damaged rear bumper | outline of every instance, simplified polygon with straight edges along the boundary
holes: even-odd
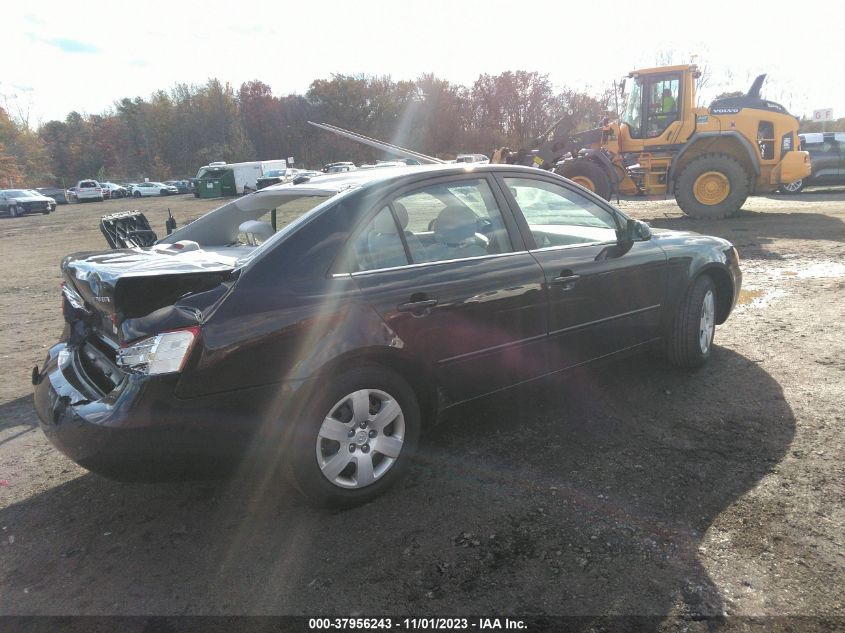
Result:
[[[232,468],[247,458],[264,459],[268,447],[278,447],[285,442],[280,403],[291,401],[300,383],[285,383],[215,395],[196,399],[179,399],[175,395],[179,374],[160,376],[128,376],[107,395],[92,395],[75,360],[75,350],[63,342],[50,349],[44,368],[33,374],[35,407],[43,432],[62,453],[86,469],[116,478],[134,480],[155,480],[195,474],[202,475]]]

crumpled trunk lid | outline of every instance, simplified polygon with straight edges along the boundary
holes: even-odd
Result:
[[[153,249],[127,249],[114,251],[74,254],[65,258],[61,264],[66,286],[78,297],[77,301],[66,301],[65,319],[70,323],[80,320],[103,335],[119,343],[137,338],[158,327],[179,327],[201,323],[204,310],[212,303],[220,299],[228,288],[218,288],[235,277],[235,259],[200,250],[174,254]],[[163,324],[152,315],[166,309],[170,314]],[[187,304],[177,311],[180,318],[173,319],[176,304]],[[207,295],[214,289],[218,290],[198,301],[190,301],[201,295]],[[135,322],[140,320],[147,321],[139,330]],[[80,303],[79,307],[67,304]]]

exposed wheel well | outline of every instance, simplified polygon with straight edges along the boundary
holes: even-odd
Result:
[[[734,291],[733,282],[730,275],[727,271],[717,267],[711,267],[702,271],[698,276],[706,275],[710,277],[714,284],[716,289],[716,324],[722,324],[727,320],[732,304]]]
[[[321,374],[329,376],[366,365],[375,365],[395,372],[403,378],[411,387],[414,391],[420,407],[422,423],[424,427],[432,425],[436,420],[438,412],[438,398],[434,380],[430,377],[424,367],[395,353],[384,350],[371,349],[340,359],[329,367],[323,370]]]

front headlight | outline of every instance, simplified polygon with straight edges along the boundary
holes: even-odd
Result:
[[[119,350],[117,356],[117,365],[127,372],[145,375],[158,375],[172,373],[181,371],[195,341],[199,334],[199,327],[194,327],[166,332],[141,340]]]

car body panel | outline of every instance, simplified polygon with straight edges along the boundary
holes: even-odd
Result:
[[[451,402],[461,402],[549,372],[545,341],[547,323],[542,271],[534,258],[525,251],[492,256],[353,274],[368,304],[372,305],[409,354],[421,360],[436,377]],[[432,308],[403,312],[400,306],[415,301],[438,301]]]

